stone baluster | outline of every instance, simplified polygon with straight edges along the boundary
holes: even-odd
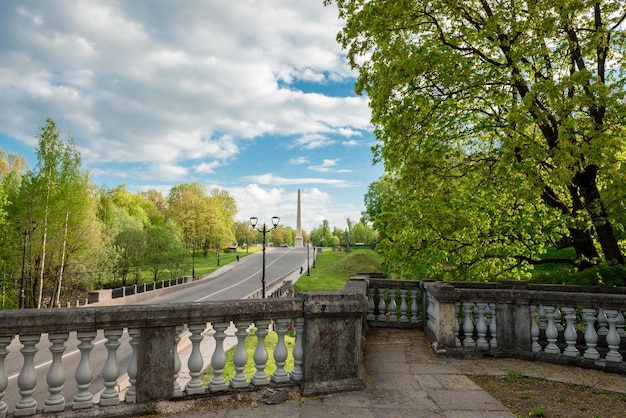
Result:
[[[540,332],[539,327],[537,323],[538,309],[537,305],[530,305],[530,310],[531,332],[531,341],[532,339],[531,349],[533,353],[538,353],[542,351],[542,346],[538,343],[538,339]]]
[[[583,316],[583,320],[586,324],[585,328],[584,337],[586,345],[586,349],[582,357],[589,359],[596,360],[600,358],[600,353],[596,350],[597,345],[598,337],[597,333],[595,329],[596,315],[596,309],[592,308],[582,308]]]
[[[547,319],[545,310],[544,305],[540,304],[538,308],[539,327],[540,331],[545,331],[547,327]]]
[[[96,335],[96,331],[87,331],[83,332],[77,332],[77,337],[80,342],[78,346],[80,353],[80,357],[79,364],[75,372],[75,379],[78,391],[73,397],[72,408],[74,410],[84,409],[93,407],[93,396],[89,391],[89,390],[93,377],[90,361],[90,354],[95,345],[92,342]]]
[[[378,309],[378,313],[377,320],[380,321],[387,321],[386,314],[385,292],[385,288],[378,288],[377,291],[379,299],[378,298],[378,303],[377,307]]]
[[[555,319],[555,326],[557,330],[557,332],[563,332],[564,328],[562,324],[562,313],[560,308],[559,307],[555,307],[554,317]]]
[[[620,338],[618,333],[616,329],[617,317],[617,310],[612,310],[607,309],[604,311],[608,324],[608,332],[606,337],[606,341],[609,348],[609,352],[607,353],[605,358],[607,362],[622,362],[622,355],[618,351],[620,342]]]
[[[303,377],[302,366],[304,352],[303,347],[303,343],[302,339],[304,330],[304,318],[296,318],[295,321],[295,336],[296,338],[294,347],[292,353],[294,361],[294,366],[290,374],[291,380],[297,381],[301,381]]]
[[[563,354],[568,357],[578,357],[580,354],[577,348],[576,349],[577,333],[574,323],[576,318],[575,308],[571,307],[562,307],[561,310],[563,312],[566,323],[564,331],[564,336],[567,347],[563,350]]]
[[[390,289],[389,292],[390,301],[389,308],[389,321],[393,323],[399,322],[398,321],[397,312],[397,308],[396,299],[397,293],[396,289]]]
[[[496,305],[497,304],[493,303],[488,304],[489,314],[489,329],[490,339],[489,344],[491,348],[497,348],[497,334],[496,311]]]
[[[607,320],[604,309],[599,307],[597,319],[599,327],[597,332],[599,336],[607,336],[608,332],[607,324]]]
[[[110,406],[119,404],[119,394],[116,388],[120,370],[118,361],[116,356],[118,347],[120,346],[119,339],[123,333],[123,329],[119,329],[117,330],[105,330],[104,335],[107,340],[104,344],[108,351],[107,358],[103,367],[102,373],[105,389],[101,394],[99,404],[102,406]]]
[[[202,334],[206,328],[206,323],[202,323],[198,324],[189,324],[188,328],[191,334],[189,338],[192,344],[192,349],[188,361],[188,366],[190,378],[186,385],[185,390],[189,395],[196,394],[203,394],[205,391],[202,380],[200,378],[204,364],[200,349],[200,345],[203,339],[203,335]]]
[[[128,364],[127,369],[127,373],[129,377],[129,383],[130,385],[125,394],[124,399],[126,403],[136,403],[137,377],[137,353],[139,342],[139,332],[140,332],[138,328],[129,328],[128,332],[130,339],[129,343],[131,347],[132,351],[131,357]]]
[[[274,352],[274,357],[276,368],[271,377],[271,382],[278,383],[288,382],[291,379],[285,370],[285,366],[288,353],[285,343],[285,335],[287,331],[287,327],[290,322],[290,319],[279,319],[275,321],[277,337],[277,343]]]
[[[52,361],[46,376],[46,381],[50,395],[46,399],[44,403],[44,413],[65,411],[65,398],[61,393],[65,379],[65,374],[62,363],[62,355],[66,348],[65,344],[69,337],[69,333],[65,333],[49,333],[48,339],[52,345],[49,349],[52,355]]]
[[[248,321],[238,321],[234,324],[237,330],[235,334],[237,338],[237,346],[233,358],[233,365],[235,373],[230,380],[230,386],[235,389],[242,388],[249,386],[248,380],[244,372],[248,358],[245,346],[245,340],[248,335],[247,328],[252,324]]]
[[[461,347],[462,345],[461,341],[459,337],[460,331],[460,326],[459,319],[461,304],[462,303],[458,302],[453,306],[455,307],[454,322],[454,326],[455,346],[457,347]]]
[[[475,316],[476,322],[476,327],[477,339],[476,343],[477,347],[482,348],[488,348],[489,344],[486,338],[488,328],[485,321],[485,311],[488,303],[482,302],[478,302],[475,304],[476,310]]]
[[[474,326],[472,319],[472,313],[474,308],[474,304],[470,302],[463,302],[462,304],[464,316],[463,329],[465,336],[463,340],[463,345],[466,347],[473,347],[477,345],[473,338]]]
[[[367,292],[368,296],[368,311],[367,320],[373,321],[375,319],[374,312],[375,308],[374,297],[375,288],[369,287]]]
[[[410,291],[411,295],[411,310],[412,314],[411,319],[411,323],[417,324],[419,321],[418,308],[419,310],[418,301],[418,294],[419,290],[412,290]]]
[[[622,310],[618,310],[616,327],[617,327],[617,332],[620,337],[620,338],[624,338],[626,335],[624,328],[626,321],[624,317]]]
[[[403,323],[408,323],[409,321],[407,314],[408,307],[407,302],[407,290],[405,289],[400,289],[400,296],[401,300],[400,309],[401,314],[400,318],[400,322]]]
[[[253,355],[256,371],[252,377],[251,383],[256,386],[268,385],[270,382],[269,378],[265,370],[268,359],[268,355],[265,343],[265,339],[268,334],[268,327],[271,321],[267,320],[260,320],[256,322],[257,331],[256,329],[257,344]]]
[[[553,306],[544,306],[545,314],[546,312],[547,326],[545,332],[548,343],[544,351],[549,354],[560,354],[560,350],[556,343],[558,335],[558,332],[555,325],[555,314],[556,308]]]
[[[5,359],[9,352],[6,348],[11,342],[14,336],[2,336],[0,339],[0,418],[4,418],[7,416],[8,406],[4,400],[4,396],[5,396],[8,385],[8,377],[6,373],[5,366]]]
[[[183,397],[183,390],[178,381],[179,376],[182,365],[180,357],[178,351],[178,345],[181,339],[181,334],[183,331],[183,326],[175,326],[174,349],[174,369],[172,393],[173,397]]]
[[[224,345],[224,340],[226,336],[225,332],[229,325],[230,324],[226,322],[212,324],[215,331],[214,337],[215,341],[215,348],[211,360],[211,364],[213,371],[213,377],[209,383],[209,389],[213,392],[224,390],[228,388],[226,381],[223,376],[224,369],[226,362],[226,358],[223,345]]]
[[[435,332],[435,300],[433,296],[429,293],[427,295],[427,304],[428,302],[427,311],[427,317],[428,315],[427,324],[428,328]]]
[[[20,335],[19,339],[23,346],[20,350],[23,356],[23,365],[18,377],[17,383],[21,399],[16,403],[14,415],[17,417],[23,416],[34,415],[37,410],[37,401],[32,397],[37,381],[37,377],[34,365],[34,357],[38,350],[36,346],[40,339],[40,335]]]

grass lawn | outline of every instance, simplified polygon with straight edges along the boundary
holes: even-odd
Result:
[[[383,271],[380,261],[380,256],[370,249],[361,249],[348,252],[334,252],[329,248],[324,248],[323,253],[317,255],[314,269],[311,265],[310,272],[310,276],[303,274],[294,285],[295,289],[302,292],[321,291],[333,291],[341,289],[345,284],[349,278],[359,272],[381,272]]]

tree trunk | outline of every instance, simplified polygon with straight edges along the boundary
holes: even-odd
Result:
[[[67,237],[69,218],[69,203],[66,210],[64,227],[61,258],[61,264],[59,270],[59,274],[57,283],[55,287],[55,294],[54,294],[52,306],[58,305],[60,301],[60,293],[63,280],[63,276],[65,265],[66,257]]]
[[[625,260],[613,228],[610,222],[604,205],[600,198],[600,194],[597,185],[597,176],[598,168],[594,165],[589,165],[585,169],[574,176],[573,183],[578,188],[580,195],[584,200],[586,209],[590,216],[596,232],[597,239],[602,249],[605,260],[614,260],[623,265]]]

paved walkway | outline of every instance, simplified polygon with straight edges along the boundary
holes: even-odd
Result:
[[[360,391],[305,398],[298,397],[295,387],[291,392],[291,399],[276,405],[268,405],[260,400],[261,392],[250,392],[246,396],[258,396],[259,400],[252,405],[236,401],[235,394],[226,395],[228,400],[221,403],[205,398],[193,401],[169,402],[158,403],[158,408],[162,416],[189,417],[291,418],[308,417],[401,417],[498,418],[515,417],[509,410],[467,378],[465,374],[481,374],[504,375],[510,371],[517,370],[528,376],[586,385],[605,390],[626,393],[626,379],[622,376],[570,367],[511,359],[477,359],[465,360],[434,355],[422,331],[375,328],[370,330],[367,340],[366,351],[367,389]]]

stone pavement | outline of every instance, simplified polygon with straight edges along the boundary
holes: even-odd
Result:
[[[626,393],[626,377],[617,375],[571,367],[512,359],[459,359],[435,355],[422,332],[417,330],[399,330],[380,328],[372,328],[367,338],[365,359],[367,374],[367,386],[365,390],[305,398],[296,395],[279,405],[268,405],[262,402],[240,408],[235,406],[225,407],[212,407],[202,399],[197,401],[163,402],[156,405],[162,416],[187,417],[267,418],[330,417],[338,416],[366,418],[371,417],[429,417],[466,418],[515,417],[509,410],[467,378],[465,374],[481,374],[504,375],[510,371],[519,371],[524,375],[584,385],[615,392]]]

